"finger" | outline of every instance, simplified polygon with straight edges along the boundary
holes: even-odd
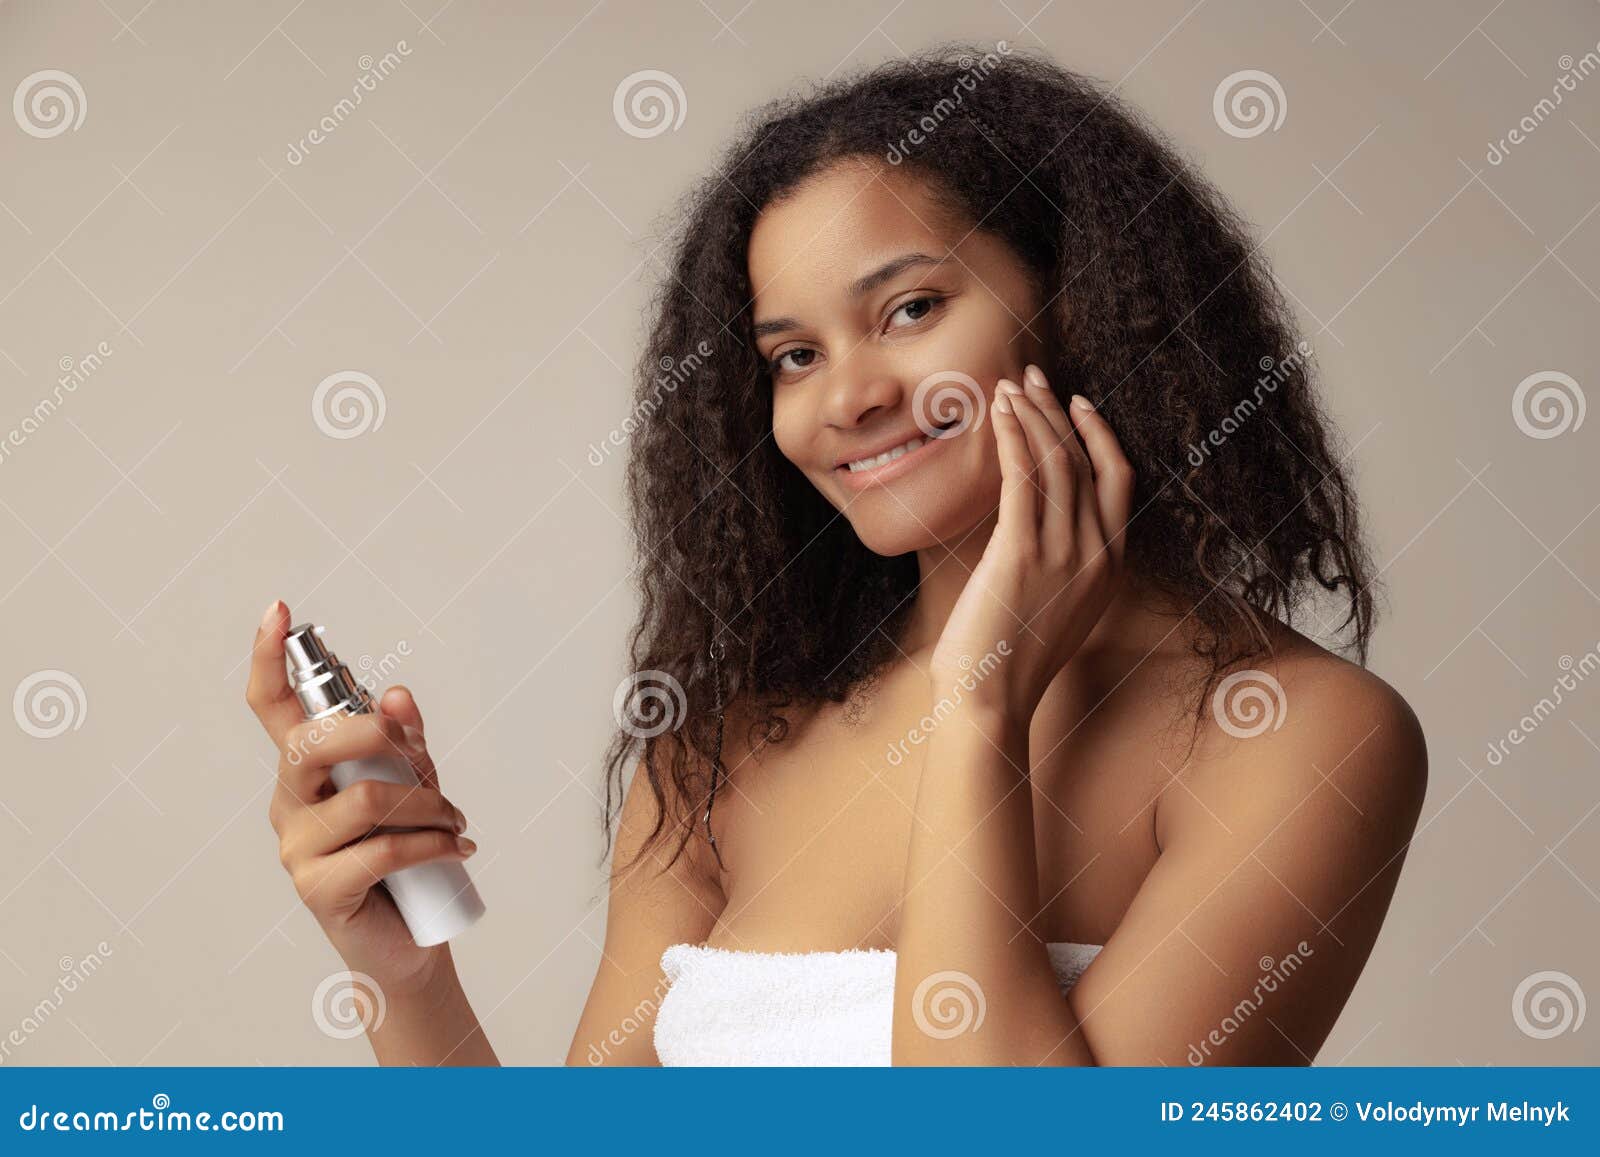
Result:
[[[1003,389],[1008,383],[1003,381],[997,387],[992,407],[994,414],[992,420],[1002,472],[1002,483],[999,525],[1012,528],[1032,541],[1036,538],[1038,519],[1038,488],[1031,475],[1035,464],[1028,446],[1027,437],[1015,412],[1014,403],[1017,395]]]
[[[1131,515],[1134,491],[1135,473],[1114,432],[1103,416],[1085,396],[1074,395],[1070,410],[1076,429],[1083,440],[1093,469],[1101,526],[1114,558],[1120,565],[1125,550],[1127,526]]]
[[[1073,432],[1073,425],[1056,394],[1049,386],[1043,371],[1036,365],[1031,364],[1025,368],[1024,379],[1029,388],[1028,393],[1064,440],[1063,448],[1075,481],[1076,523],[1087,534],[1097,540],[1101,537],[1093,485],[1093,471],[1086,450]]]
[[[419,708],[409,688],[400,683],[387,689],[377,704],[383,713],[412,728],[419,732],[425,732],[424,722]]]
[[[325,796],[330,767],[346,760],[367,758],[384,754],[399,755],[411,761],[403,725],[383,715],[374,713],[348,715],[338,714],[299,723],[286,732],[279,765],[279,779],[293,797],[307,804],[314,803]]]
[[[324,857],[311,871],[312,885],[302,896],[315,892],[322,906],[336,908],[362,896],[383,877],[406,867],[441,859],[463,860],[476,850],[476,843],[466,837],[435,829],[408,833],[383,833]]]
[[[289,608],[280,600],[274,600],[265,613],[254,638],[250,671],[246,692],[246,700],[275,744],[281,748],[285,732],[304,719],[304,714],[288,682],[284,656],[284,640],[289,624]]]
[[[310,806],[286,822],[282,841],[297,859],[329,854],[372,834],[376,828],[428,828],[457,834],[466,828],[466,816],[438,791],[369,778],[357,781],[328,799]]]
[[[1048,536],[1051,546],[1062,546],[1072,533],[1072,521],[1075,509],[1074,480],[1062,440],[1034,400],[1025,393],[1014,398],[1019,421],[1027,435],[1030,451],[1034,459],[1037,482],[1046,503],[1040,507],[1041,534]]]
[[[292,801],[302,805],[313,804],[332,792],[328,765],[308,755],[309,748],[287,747],[278,767],[278,786]]]
[[[426,745],[422,716],[414,698],[406,686],[396,685],[387,690],[377,703],[379,711],[386,716],[402,724],[405,735],[402,745],[414,770],[425,786],[436,789],[439,785],[437,770]]]
[[[1037,365],[1030,363],[1024,368],[1023,381],[1029,397],[1034,400],[1059,435],[1065,439],[1072,430],[1072,425],[1059,400],[1049,386],[1047,378]]]

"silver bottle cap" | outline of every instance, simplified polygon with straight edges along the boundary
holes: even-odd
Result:
[[[348,713],[367,713],[373,710],[371,698],[365,688],[355,681],[346,667],[323,641],[324,626],[306,623],[291,628],[285,639],[285,650],[289,682],[296,694],[308,719],[314,719],[341,711]]]

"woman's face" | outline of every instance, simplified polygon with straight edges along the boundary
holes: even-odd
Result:
[[[1027,362],[1042,362],[1040,308],[1021,262],[997,236],[949,219],[919,179],[908,172],[866,162],[845,162],[830,168],[760,213],[750,239],[748,261],[758,348],[769,369],[773,399],[773,434],[780,451],[846,516],[867,548],[886,556],[956,542],[991,514],[998,504],[1002,476],[987,413],[998,379],[1019,380]]]

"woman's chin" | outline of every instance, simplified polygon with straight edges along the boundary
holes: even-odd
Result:
[[[954,509],[917,511],[900,508],[891,516],[880,518],[867,517],[852,521],[852,525],[863,544],[874,553],[886,557],[891,557],[942,546],[952,549],[971,534],[985,518],[968,509]]]

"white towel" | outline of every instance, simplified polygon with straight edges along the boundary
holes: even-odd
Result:
[[[660,962],[670,986],[658,1009],[654,1029],[655,1046],[662,1065],[887,1066],[890,1062],[896,954],[891,950],[875,949],[795,953],[761,953],[677,943],[665,951]],[[934,1032],[946,1031],[977,1015],[979,995],[966,978],[954,973],[933,980],[918,1008],[925,1009]],[[1046,948],[1065,993],[1097,955],[1102,946],[1052,942]]]

